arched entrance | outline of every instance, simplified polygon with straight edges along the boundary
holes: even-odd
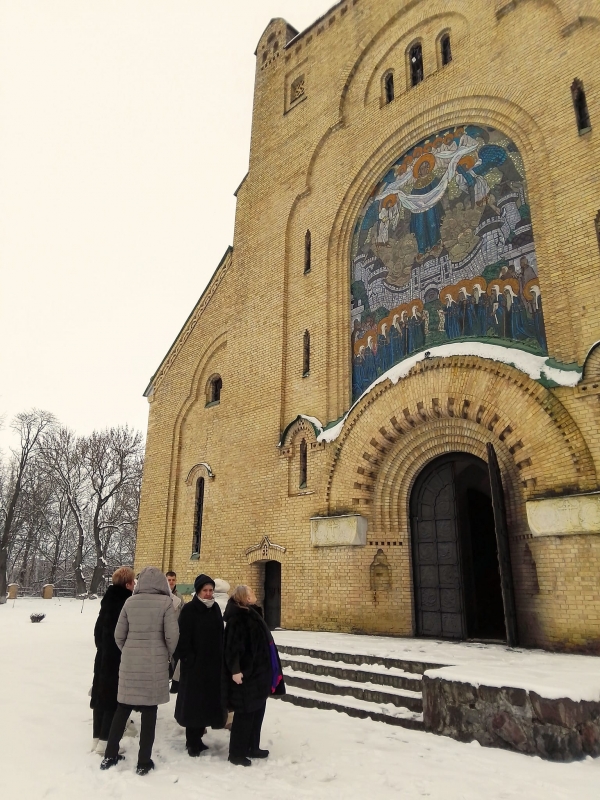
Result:
[[[410,506],[415,606],[417,635],[453,639],[506,640],[505,610],[498,555],[497,536],[488,464],[475,456],[465,453],[452,453],[434,459],[420,473],[412,490]]]

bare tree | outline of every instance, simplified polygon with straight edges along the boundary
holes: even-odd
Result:
[[[82,441],[82,454],[84,467],[91,489],[90,501],[91,531],[96,556],[94,568],[89,588],[90,593],[96,592],[107,570],[107,557],[113,537],[129,526],[131,521],[126,498],[139,479],[139,466],[143,451],[143,442],[141,433],[126,426],[120,426],[115,428],[93,433]]]
[[[85,534],[86,533],[85,512],[89,501],[86,490],[87,476],[83,461],[83,440],[79,438],[68,428],[62,426],[50,432],[42,440],[40,448],[46,471],[51,476],[67,505],[76,529],[76,543],[73,554],[72,569],[75,580],[77,594],[85,594],[87,590],[83,569]]]
[[[11,456],[8,467],[3,470],[0,495],[0,518],[2,522],[2,534],[0,540],[0,604],[6,603],[8,551],[19,520],[19,505],[25,483],[28,479],[33,460],[35,459],[41,438],[55,423],[53,415],[44,411],[34,409],[30,411],[17,414],[10,426],[19,438],[19,447],[11,450]]]

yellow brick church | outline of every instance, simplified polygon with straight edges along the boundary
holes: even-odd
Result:
[[[136,562],[176,570],[181,587],[201,572],[254,586],[272,627],[488,641],[584,652],[600,651],[600,0],[342,0],[302,33],[280,18],[271,21],[258,43],[249,172],[238,189],[234,241],[147,388],[149,419]]]

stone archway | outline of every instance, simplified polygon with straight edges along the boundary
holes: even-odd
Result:
[[[368,519],[368,540],[391,542],[390,555],[398,587],[396,600],[402,626],[415,628],[409,506],[412,489],[422,468],[436,457],[459,450],[487,462],[487,445],[491,442],[496,453],[506,497],[506,511],[515,585],[518,622],[523,644],[545,644],[540,621],[548,619],[543,603],[552,603],[552,598],[539,593],[534,560],[546,561],[550,570],[552,557],[544,542],[533,541],[527,520],[526,501],[560,488],[563,492],[589,491],[598,487],[593,460],[579,429],[556,395],[511,366],[477,357],[432,358],[419,363],[397,385],[388,380],[374,387],[351,411],[340,434],[330,461],[327,489],[328,514],[358,513]]]

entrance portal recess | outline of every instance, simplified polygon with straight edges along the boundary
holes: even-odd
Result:
[[[271,631],[281,626],[281,563],[277,561],[266,561],[265,566],[264,603],[264,608],[265,622]]]
[[[516,645],[516,632],[508,540],[500,475],[493,448],[489,466],[479,458],[463,453],[454,453],[442,456],[429,463],[420,474],[412,491],[410,504],[414,585],[417,635],[451,639],[501,640]]]

